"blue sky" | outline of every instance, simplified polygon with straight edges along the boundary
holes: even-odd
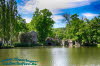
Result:
[[[98,16],[100,13],[100,0],[16,0],[17,2],[19,15],[20,13],[21,15],[25,20],[26,18],[26,22],[29,23],[31,21],[33,13],[34,13],[36,7],[40,8],[38,9],[42,9],[46,8],[50,10],[53,14],[53,15],[52,17],[55,22],[54,27],[54,28],[65,27],[66,24],[63,22],[61,21],[65,18],[62,17],[63,14],[68,13],[73,14],[77,14],[81,16],[79,17],[86,17],[90,19],[94,17],[94,16]]]

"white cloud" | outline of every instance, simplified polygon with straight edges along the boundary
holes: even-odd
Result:
[[[64,24],[60,25],[61,24],[57,24],[59,23],[57,22],[62,23],[58,20],[62,20],[64,18],[62,16],[54,15],[55,14],[57,14],[61,12],[60,10],[59,12],[59,9],[63,9],[72,8],[79,7],[91,4],[91,2],[95,1],[97,0],[23,0],[24,5],[18,5],[18,9],[21,15],[22,14],[26,14],[26,15],[27,16],[27,14],[31,14],[34,12],[36,7],[39,7],[37,8],[42,9],[47,8],[48,9],[53,13],[53,20],[56,22],[54,26],[56,27],[59,26],[64,26]],[[23,18],[27,20],[26,21],[28,24],[31,20],[31,17],[26,17]],[[87,15],[88,16],[92,14],[84,14],[82,15]],[[93,14],[92,15],[93,17]]]
[[[58,15],[53,15],[52,17],[55,22],[60,22],[58,21],[64,19],[63,16],[59,15]]]
[[[63,24],[61,20],[65,19],[64,18],[63,16],[59,15],[53,15],[52,17],[55,22],[54,26],[52,27],[56,28],[65,27],[66,25],[64,22]]]
[[[37,6],[39,9],[43,9],[46,8],[55,13],[55,9],[57,13],[57,10],[67,8],[71,8],[78,7],[86,5],[88,5],[92,2],[97,0],[30,0],[28,1],[23,2],[26,4],[24,6],[20,6],[18,7],[22,13],[29,13],[34,11]]]
[[[23,0],[23,3],[21,3],[25,5],[20,5],[19,3],[18,8],[19,13],[23,14],[27,14],[32,13],[35,11],[36,5],[36,0],[32,0],[26,1],[28,0]]]
[[[59,20],[65,19],[62,17],[64,16],[58,15],[53,15],[52,18],[55,22],[61,22]],[[30,17],[23,17],[24,20],[25,18],[27,23],[28,23],[33,19]]]
[[[26,19],[26,23],[29,23],[30,22],[32,18],[27,17],[23,17],[23,19]]]
[[[93,17],[98,16],[98,14],[88,13],[83,13],[82,15],[86,17]]]
[[[52,0],[54,1],[50,0],[36,0],[38,1],[37,6],[41,9],[47,8],[51,10],[56,9],[69,8],[80,6],[85,5],[90,3],[86,1],[89,1],[87,0],[84,2],[83,1],[85,0]],[[80,2],[81,2],[83,3],[80,4],[76,4]]]
[[[55,28],[61,28],[66,26],[66,23],[64,23],[58,22],[60,23],[56,22],[53,26]]]

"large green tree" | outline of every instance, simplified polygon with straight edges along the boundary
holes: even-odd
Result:
[[[13,37],[14,37],[15,30],[17,22],[16,15],[17,17],[17,4],[15,0],[0,0],[0,38],[2,38],[3,44],[7,43],[7,45],[9,40],[11,42]]]
[[[44,43],[46,38],[53,32],[51,31],[54,23],[53,19],[51,18],[52,14],[48,9],[39,10],[37,7],[36,10],[34,14],[33,15],[32,21],[31,22],[31,26],[33,29],[31,30],[35,30],[38,34],[38,39],[40,43]]]

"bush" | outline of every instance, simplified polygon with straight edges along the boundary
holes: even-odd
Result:
[[[4,44],[0,47],[3,48],[13,48],[15,46],[12,45]]]
[[[17,42],[13,44],[15,45],[13,46],[18,47],[29,47],[38,46],[42,46],[39,44],[30,44]]]

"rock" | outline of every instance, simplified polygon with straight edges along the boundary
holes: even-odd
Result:
[[[37,33],[35,31],[31,31],[31,32],[24,33],[20,35],[20,41],[21,43],[30,44],[36,44],[37,42]]]
[[[62,40],[62,45],[66,45],[71,47],[76,44],[75,43],[75,42],[69,39],[65,40]]]
[[[52,46],[56,45],[53,41],[53,39],[49,37],[46,39],[46,45]]]
[[[62,40],[62,41],[61,45],[65,46],[63,45],[68,45],[68,41],[66,40]]]
[[[48,37],[46,40],[46,45],[53,46],[61,45],[61,41],[58,39],[56,39]]]
[[[68,40],[68,46],[71,47],[72,47],[73,43],[74,44],[72,40]]]
[[[78,47],[80,47],[80,43],[75,41],[75,45]]]

